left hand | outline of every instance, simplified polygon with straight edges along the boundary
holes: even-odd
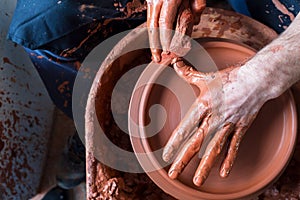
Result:
[[[176,34],[173,36],[172,30],[176,17],[178,16],[176,31],[188,36],[190,36],[192,32],[192,27],[194,24],[199,22],[200,16],[206,5],[206,0],[147,0],[147,24],[149,39],[150,47],[152,55],[153,62],[161,62],[161,55],[162,51],[167,54],[172,51],[171,45],[172,41],[172,37],[176,36]],[[182,38],[178,38],[174,43],[182,43]]]
[[[219,71],[205,74],[197,71],[186,65],[179,58],[175,59],[174,68],[179,76],[189,83],[197,86],[200,90],[200,94],[194,102],[189,110],[172,134],[164,149],[163,156],[164,161],[169,162],[175,155],[187,138],[189,138],[177,155],[170,168],[168,175],[173,179],[177,178],[182,171],[196,153],[198,153],[205,138],[210,137],[209,142],[202,157],[201,161],[194,175],[193,181],[196,186],[202,185],[207,178],[210,171],[217,157],[220,153],[225,145],[227,140],[231,138],[229,148],[220,170],[220,177],[227,177],[234,163],[240,144],[245,133],[252,123],[263,104],[268,100],[264,94],[268,93],[263,80],[259,80],[254,82],[244,73],[242,73],[241,67],[232,67]]]

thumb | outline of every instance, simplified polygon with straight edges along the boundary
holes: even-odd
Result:
[[[198,71],[193,68],[194,67],[189,66],[184,63],[183,59],[179,58],[174,58],[171,64],[173,65],[174,69],[178,75],[180,77],[183,79],[187,82],[191,84],[198,85],[196,84],[200,82],[206,80],[206,74]]]

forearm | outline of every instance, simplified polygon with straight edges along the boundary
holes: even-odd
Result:
[[[266,100],[278,97],[281,94],[296,82],[300,79],[300,15],[298,15],[288,29],[275,40],[260,51],[239,70],[239,75],[241,78],[241,80],[246,80],[252,84],[260,88],[260,92],[264,92]]]

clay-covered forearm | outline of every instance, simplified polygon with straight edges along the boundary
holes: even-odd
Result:
[[[283,33],[276,39],[260,51],[239,70],[239,75],[241,80],[245,80],[249,82],[254,86],[260,87],[259,88],[260,95],[264,96],[266,100],[278,97],[281,94],[299,80],[300,80],[300,15],[298,15],[293,22],[287,29],[284,33]]]

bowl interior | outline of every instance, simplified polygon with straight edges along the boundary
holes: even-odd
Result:
[[[290,92],[285,93],[277,99],[268,102],[264,105],[257,118],[249,130],[248,130],[239,150],[237,158],[231,173],[228,178],[223,179],[219,177],[219,169],[225,150],[219,157],[207,179],[203,186],[199,187],[194,186],[192,182],[193,175],[200,161],[198,154],[194,157],[177,180],[171,180],[167,175],[168,166],[161,160],[161,151],[166,143],[170,135],[182,118],[189,107],[196,98],[197,91],[178,77],[170,67],[148,66],[142,74],[136,85],[136,89],[132,97],[129,110],[131,120],[129,120],[129,129],[131,136],[131,142],[134,150],[141,165],[152,180],[166,192],[179,199],[223,199],[246,198],[255,195],[260,192],[276,179],[276,177],[280,174],[287,164],[293,151],[296,139],[296,116],[293,98]],[[256,53],[253,50],[245,46],[228,41],[220,40],[209,40],[200,42],[220,70],[228,66],[244,62]],[[197,55],[199,66],[207,66],[207,59]],[[147,156],[139,156],[139,153],[147,153]],[[151,83],[146,86],[140,82],[147,82]],[[151,171],[149,165],[158,170]],[[203,69],[208,71],[211,69]]]

